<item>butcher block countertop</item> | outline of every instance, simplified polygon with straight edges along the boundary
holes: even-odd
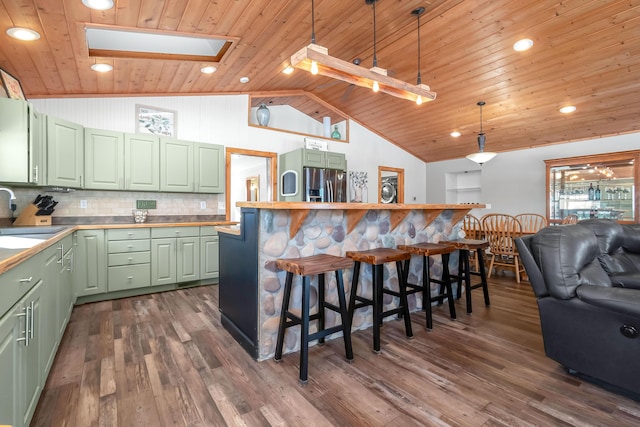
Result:
[[[44,235],[36,234],[30,235],[33,237],[37,236],[46,240],[28,249],[8,249],[0,248],[0,275],[33,256],[77,230],[90,229],[107,229],[130,228],[180,227],[193,226],[208,226],[231,225],[236,224],[235,222],[223,221],[193,221],[191,222],[151,223],[134,223],[124,224],[120,223],[106,224],[95,224],[65,225],[63,230],[55,234],[50,234]]]

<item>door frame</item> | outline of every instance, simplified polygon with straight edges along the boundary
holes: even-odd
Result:
[[[232,155],[240,155],[256,157],[263,157],[271,160],[269,169],[270,167],[271,181],[267,183],[270,187],[270,192],[273,198],[277,193],[277,153],[271,152],[234,148],[226,147],[225,166],[225,215],[226,221],[230,221],[231,207],[231,175],[232,177],[231,165]]]

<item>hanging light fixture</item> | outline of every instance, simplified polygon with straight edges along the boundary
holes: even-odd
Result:
[[[382,75],[387,76],[387,70],[382,68],[378,67],[377,57],[377,53],[376,32],[376,10],[375,5],[378,0],[365,0],[365,3],[369,5],[373,5],[372,10],[373,8],[373,67],[369,70]],[[373,92],[377,93],[380,89],[378,81],[374,79],[372,87]]]
[[[399,98],[417,102],[418,96],[424,102],[436,99],[436,93],[431,91],[429,86],[421,84],[415,85],[387,76],[387,71],[377,66],[375,31],[375,3],[379,0],[365,0],[365,4],[374,6],[374,66],[370,69],[363,68],[353,63],[330,56],[327,48],[316,44],[314,18],[314,0],[312,0],[312,32],[311,43],[291,56],[291,66],[310,72],[315,75],[317,74],[346,82],[358,86],[373,89]]]
[[[417,16],[417,48],[418,55],[417,62],[418,66],[417,77],[417,81],[416,86],[421,87],[427,91],[430,91],[430,86],[422,84],[421,75],[421,60],[420,56],[421,52],[420,45],[420,16],[424,13],[425,9],[424,7],[420,7],[414,10],[410,13]],[[417,105],[421,105],[423,102],[422,96],[418,95],[415,101]]]
[[[484,101],[480,101],[476,104],[480,107],[480,132],[477,137],[479,149],[477,153],[470,154],[465,157],[481,165],[490,160],[498,154],[494,152],[484,152],[485,142],[486,138],[482,128],[482,107],[486,104]]]

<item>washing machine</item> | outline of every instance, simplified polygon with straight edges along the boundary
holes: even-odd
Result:
[[[383,177],[381,181],[381,203],[397,203],[397,177]]]

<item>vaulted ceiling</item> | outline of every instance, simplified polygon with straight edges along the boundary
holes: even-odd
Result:
[[[0,66],[20,80],[27,98],[77,96],[213,94],[297,90],[310,92],[370,129],[427,162],[458,158],[477,150],[476,135],[480,129],[478,101],[485,101],[483,127],[487,137],[487,150],[499,152],[640,131],[640,0],[379,0],[376,4],[376,39],[378,66],[387,69],[392,77],[415,85],[418,68],[417,21],[410,11],[425,7],[420,23],[422,81],[438,94],[435,101],[418,106],[411,102],[298,70],[289,76],[281,73],[293,53],[310,43],[312,22],[311,0],[116,0],[116,7],[105,11],[90,10],[78,0],[0,0]],[[182,34],[213,35],[234,39],[233,45],[218,64],[218,72],[208,75],[199,72],[206,62],[163,59],[90,58],[83,29],[88,24],[150,29]],[[315,0],[315,33],[318,44],[328,48],[330,55],[350,62],[359,57],[362,67],[371,68],[373,60],[373,9],[362,0]],[[13,26],[32,28],[42,34],[38,41],[26,42],[11,39],[4,31]],[[531,50],[515,52],[512,44],[524,37],[534,40]],[[111,73],[96,73],[89,68],[96,62],[106,62],[115,66]],[[575,105],[578,111],[568,115],[559,114],[560,106]],[[450,137],[452,131],[462,132],[461,138]],[[250,77],[249,83],[241,84],[240,76]]]

